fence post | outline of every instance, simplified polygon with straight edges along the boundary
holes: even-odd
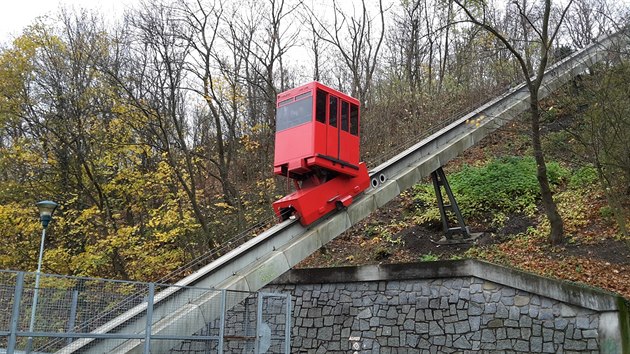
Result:
[[[285,353],[289,354],[291,351],[291,335],[292,329],[291,325],[292,321],[292,299],[291,294],[286,294],[287,296],[286,316],[285,325]]]
[[[223,353],[225,326],[226,299],[227,293],[226,289],[221,289],[220,312],[221,310],[220,317],[219,337],[218,344],[218,354],[222,354]]]
[[[155,283],[148,283],[149,288],[148,291],[147,303],[146,322],[145,333],[144,354],[150,354],[151,340],[152,320],[154,301]]]
[[[17,333],[19,318],[19,314],[24,283],[24,272],[18,272],[16,282],[14,294],[14,300],[12,310],[12,314],[10,328],[10,334],[7,351],[8,354],[13,354],[15,349],[17,338]]]
[[[261,334],[260,332],[262,325],[263,318],[262,314],[264,297],[263,293],[258,292],[257,297],[257,309],[256,318],[257,316],[256,325],[255,345],[254,352],[255,354],[259,354],[260,352],[260,342]]]
[[[78,289],[74,288],[72,292],[72,298],[71,303],[70,316],[68,326],[68,330],[67,328],[68,333],[73,333],[74,331],[75,322],[78,303]],[[69,337],[67,340],[67,345],[71,344],[74,339],[75,338]]]

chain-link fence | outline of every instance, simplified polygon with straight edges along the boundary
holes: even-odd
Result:
[[[177,353],[288,353],[290,347],[291,305],[290,294],[255,293],[149,283],[132,282],[40,274],[39,289],[35,288],[37,273],[0,271],[0,353],[106,353],[110,352]],[[30,326],[32,317],[34,325]]]

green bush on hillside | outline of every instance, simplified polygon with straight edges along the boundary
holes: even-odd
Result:
[[[568,185],[571,188],[576,189],[585,187],[594,184],[598,181],[598,177],[597,170],[590,166],[586,166],[580,168],[573,172],[569,180]]]
[[[536,165],[534,159],[530,157],[506,157],[493,160],[486,165],[480,167],[466,166],[460,171],[447,176],[451,187],[462,212],[468,217],[482,215],[488,212],[517,213],[524,213],[530,215],[535,211],[537,202],[540,197],[539,187],[536,175]],[[435,196],[431,183],[415,187],[415,198],[421,204],[428,206],[436,206]],[[557,163],[547,163],[548,174],[552,187],[559,184],[570,175],[568,171]],[[426,211],[427,215],[420,216],[421,221],[427,221],[437,216],[439,219],[439,214],[432,211]]]

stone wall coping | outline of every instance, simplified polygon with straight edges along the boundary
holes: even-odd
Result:
[[[616,294],[576,283],[545,277],[515,269],[482,261],[469,259],[463,260],[426,262],[398,264],[390,264],[320,268],[291,269],[276,280],[271,284],[317,284],[386,281],[466,277],[470,276],[528,292],[592,310],[599,311],[619,311],[619,302],[624,299]]]

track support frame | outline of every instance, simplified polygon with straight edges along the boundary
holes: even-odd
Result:
[[[458,205],[454,196],[442,167],[440,167],[431,173],[431,177],[436,195],[438,206],[440,213],[443,228],[447,240],[453,240],[455,235],[460,235],[464,238],[470,238],[470,233],[469,229],[465,224],[464,220]],[[456,222],[452,223],[449,219],[449,215],[446,211],[450,211],[455,215]],[[442,189],[443,188],[450,204],[445,204]],[[449,226],[452,224],[457,224],[454,226]]]

